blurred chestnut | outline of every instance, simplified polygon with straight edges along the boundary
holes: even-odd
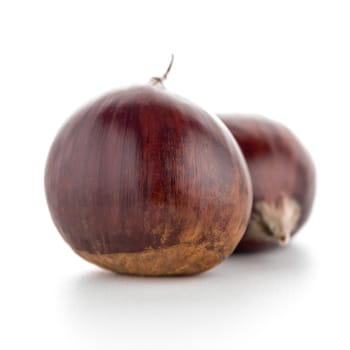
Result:
[[[252,194],[250,178],[243,156],[233,137],[220,120],[194,104],[161,88],[163,77],[158,82],[155,77],[153,82],[161,87],[147,85],[128,88],[110,93],[85,107],[68,120],[57,135],[49,153],[45,175],[45,186],[48,205],[54,222],[61,235],[77,254],[89,261],[107,269],[121,273],[145,275],[175,275],[200,273],[216,265],[232,253],[246,229],[252,204]]]
[[[219,115],[236,139],[245,157],[252,179],[254,199],[252,213],[246,233],[238,246],[236,251],[258,250],[278,244],[285,245],[305,222],[309,216],[313,202],[315,191],[315,171],[313,163],[308,153],[293,133],[281,124],[263,117],[257,116],[228,114],[230,115]]]

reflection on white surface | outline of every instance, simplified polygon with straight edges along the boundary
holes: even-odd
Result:
[[[269,322],[274,322],[274,317],[281,317],[292,310],[294,300],[302,298],[312,277],[310,273],[313,262],[307,250],[299,245],[293,244],[283,249],[276,249],[257,254],[235,255],[216,268],[206,273],[194,277],[158,278],[148,278],[124,276],[98,270],[71,279],[61,291],[59,306],[60,316],[63,320],[62,333],[74,340],[85,338],[88,345],[93,346],[105,341],[109,344],[115,340],[118,344],[144,343],[142,348],[151,348],[161,337],[162,341],[168,337],[170,342],[167,347],[174,347],[178,344],[198,344],[199,339],[206,339],[207,345],[212,342],[214,347],[216,337],[230,337],[242,345],[250,343],[249,337],[239,335],[246,334],[249,326],[254,336],[274,331],[269,329]],[[287,336],[290,331],[282,326],[279,332],[285,332]]]

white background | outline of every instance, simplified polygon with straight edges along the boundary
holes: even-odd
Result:
[[[30,1],[0,0],[0,146],[1,208],[0,349],[7,349],[266,349],[349,349],[349,294],[350,241],[349,214],[350,32],[350,1],[295,0],[291,1],[107,1]],[[312,217],[288,248],[254,255],[235,256],[209,272],[191,278],[141,278],[121,276],[102,271],[77,257],[62,240],[51,221],[46,205],[43,187],[44,164],[53,137],[66,118],[87,101],[111,89],[135,83],[146,83],[151,76],[163,74],[173,51],[175,60],[166,88],[197,102],[212,112],[256,112],[284,122],[299,136],[314,158],[318,175],[317,197]]]

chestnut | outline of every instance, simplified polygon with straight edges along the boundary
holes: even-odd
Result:
[[[248,251],[264,249],[279,244],[284,246],[305,222],[309,216],[314,199],[315,189],[315,169],[312,161],[308,153],[294,134],[282,124],[260,116],[231,114],[219,115],[219,116],[235,137],[245,157],[251,176],[253,187],[253,209],[247,230],[242,240],[237,247],[237,251]]]
[[[45,186],[47,201],[52,218],[59,232],[75,252],[83,258],[102,267],[119,273],[141,275],[183,275],[200,273],[213,267],[230,255],[242,237],[248,224],[252,202],[252,191],[249,173],[241,151],[231,134],[219,119],[187,100],[163,89],[161,84],[166,76],[152,79],[153,85],[135,86],[112,92],[98,99],[81,109],[66,122],[54,140],[48,156],[45,173]]]

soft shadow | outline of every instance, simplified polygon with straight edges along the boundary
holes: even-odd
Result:
[[[115,331],[128,332],[128,325],[139,327],[144,331],[159,328],[166,332],[169,324],[185,329],[196,327],[208,328],[214,322],[218,324],[229,316],[233,326],[249,320],[252,315],[265,312],[266,305],[273,308],[277,308],[305,291],[312,275],[313,261],[303,246],[295,244],[287,248],[267,251],[262,253],[246,255],[234,255],[215,269],[197,276],[181,278],[149,278],[124,276],[97,270],[72,279],[62,291],[60,300],[62,317],[67,321],[67,327],[74,328],[82,324],[106,335],[115,336]]]

